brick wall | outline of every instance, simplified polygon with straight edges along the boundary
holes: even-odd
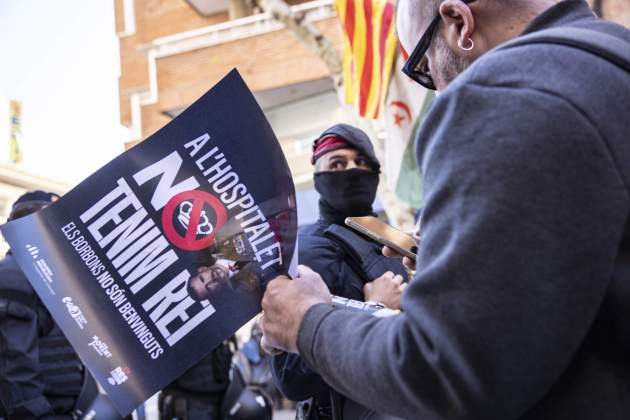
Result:
[[[187,106],[206,91],[234,67],[238,68],[252,90],[257,91],[325,77],[329,72],[316,54],[297,41],[289,31],[282,30],[211,47],[157,59],[158,104],[142,107],[142,136],[146,137],[160,128],[169,120],[162,112]],[[145,50],[149,43],[157,38],[224,22],[228,20],[227,12],[204,17],[200,15],[184,0],[134,0],[136,32],[132,35],[120,38],[121,74],[119,81],[121,123],[131,126],[130,94],[149,89],[148,61]],[[341,49],[341,33],[336,18],[316,23]],[[116,15],[116,29],[120,33],[124,28],[123,0],[114,0]],[[290,0],[290,4],[301,3],[305,0]]]
[[[295,39],[289,31],[282,30],[211,47],[157,59],[158,87],[159,103],[142,108],[142,136],[147,137],[170,120],[162,112],[187,106],[191,103],[234,67],[238,69],[252,90],[259,91],[325,77],[329,73],[317,55]],[[184,0],[134,0],[136,34],[120,38],[121,76],[119,81],[121,122],[127,126],[131,124],[130,94],[148,89],[149,82],[147,57],[143,47],[156,38],[228,21],[227,12],[205,17],[201,16]],[[604,17],[630,27],[630,0],[601,0]],[[341,51],[341,30],[335,18],[316,23]],[[123,0],[114,0],[116,15],[116,29],[120,33],[124,28]],[[305,0],[287,0],[291,4],[301,3]]]
[[[157,61],[160,109],[166,110],[185,106],[191,103],[233,68],[237,68],[249,86],[254,92],[312,80],[320,79],[328,75],[328,70],[318,56],[311,50],[296,39],[289,31],[281,30],[250,38],[163,58]],[[336,18],[316,23],[328,38],[335,41],[341,54],[341,33]]]
[[[119,81],[119,87],[121,94],[121,122],[126,125],[130,125],[130,115],[128,104],[122,105],[124,102],[128,102],[127,94],[140,90],[148,89],[149,80],[146,53],[141,49],[148,43],[156,38],[202,27],[226,21],[228,19],[227,12],[205,17],[200,15],[184,0],[134,0],[135,21],[136,31],[133,35],[120,38],[121,74]],[[121,32],[124,28],[123,0],[113,0],[116,13],[116,32]]]

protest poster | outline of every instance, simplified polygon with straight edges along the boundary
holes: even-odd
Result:
[[[89,370],[105,390],[122,415],[126,415],[153,394],[166,386],[259,312],[265,283],[280,274],[295,273],[297,219],[294,187],[286,159],[264,115],[238,73],[234,70],[168,125],[138,145],[117,157],[46,209],[3,225],[1,230],[26,276]]]

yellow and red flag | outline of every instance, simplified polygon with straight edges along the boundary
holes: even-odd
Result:
[[[394,19],[395,9],[393,0],[335,0],[335,4],[342,26],[344,34],[344,51],[343,62],[344,94],[346,103],[353,104],[357,107],[360,116],[373,119],[377,119],[381,113],[386,95],[397,44]]]

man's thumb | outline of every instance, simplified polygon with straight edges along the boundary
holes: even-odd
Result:
[[[312,269],[305,265],[298,265],[298,277],[306,276],[314,272]]]

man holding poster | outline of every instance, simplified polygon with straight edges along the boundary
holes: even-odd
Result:
[[[490,1],[452,0],[405,0],[397,3],[398,33],[405,50],[412,52],[403,71],[422,86],[440,91],[418,135],[417,160],[422,163],[425,202],[422,213],[422,243],[416,257],[416,274],[402,297],[403,313],[385,319],[333,308],[324,281],[306,268],[296,280],[278,279],[269,283],[263,299],[263,329],[267,345],[298,353],[337,390],[376,410],[408,419],[520,419],[524,420],[565,419],[614,420],[630,418],[630,149],[628,139],[630,30],[596,18],[584,0]]]

